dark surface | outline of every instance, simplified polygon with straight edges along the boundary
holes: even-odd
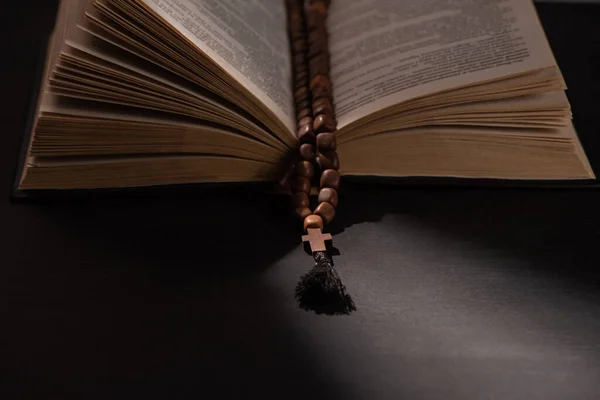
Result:
[[[293,299],[294,284],[313,263],[300,246],[298,232],[285,215],[285,201],[254,194],[87,200],[11,206],[8,199],[27,100],[39,39],[53,13],[40,6],[24,11],[2,9],[0,17],[19,27],[7,31],[2,61],[2,133],[0,147],[0,398],[107,398],[224,398],[274,395],[278,398],[412,399],[587,399],[600,398],[600,299],[598,251],[600,240],[600,191],[413,189],[353,186],[340,202],[334,245],[341,251],[335,262],[359,310],[350,317],[319,317],[298,309]],[[567,81],[577,125],[588,144],[597,142],[600,57],[599,6],[542,5],[539,12]]]

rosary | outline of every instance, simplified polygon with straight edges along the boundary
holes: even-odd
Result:
[[[302,238],[303,242],[308,243],[315,260],[315,265],[312,270],[302,277],[296,288],[296,297],[301,308],[325,314],[348,314],[356,309],[328,255],[325,242],[333,240],[330,234],[323,234],[323,228],[333,220],[338,202],[338,190],[340,185],[339,160],[336,151],[337,144],[335,135],[336,123],[332,102],[332,92],[329,77],[329,63],[328,42],[326,24],[330,0],[313,0],[305,8],[303,0],[288,0],[288,26],[292,52],[294,84],[294,95],[297,123],[297,137],[300,145],[292,169],[288,172],[288,176],[293,175],[291,187],[295,213],[303,223],[305,234]],[[320,188],[318,195],[318,205],[312,212],[309,197],[313,181],[316,177]],[[316,171],[320,171],[320,177],[316,176]]]

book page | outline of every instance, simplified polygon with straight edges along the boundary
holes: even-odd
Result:
[[[368,115],[406,100],[461,86],[497,79],[507,76],[556,65],[531,0],[357,0],[352,2],[332,1],[328,24],[331,61],[331,74],[336,112],[340,128]]]
[[[285,2],[281,0],[142,0],[142,2],[176,29],[254,95],[268,108],[294,133],[295,121],[293,97],[291,91],[291,63],[287,27]]]

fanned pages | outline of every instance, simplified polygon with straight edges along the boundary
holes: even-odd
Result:
[[[55,29],[49,43],[44,74],[19,189],[24,190],[61,189],[93,189],[217,182],[276,182],[286,168],[285,161],[297,151],[294,73],[285,0],[60,0]],[[490,178],[508,180],[589,180],[595,177],[572,123],[566,86],[530,0],[360,0],[350,1],[333,0],[328,12],[329,56],[341,176]]]

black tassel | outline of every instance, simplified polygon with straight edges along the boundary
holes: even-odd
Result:
[[[295,295],[300,307],[307,311],[313,311],[317,314],[336,315],[346,315],[357,309],[351,297],[346,291],[346,289],[333,265],[331,260],[325,252],[314,252],[315,266],[306,274],[301,279],[296,288]]]

